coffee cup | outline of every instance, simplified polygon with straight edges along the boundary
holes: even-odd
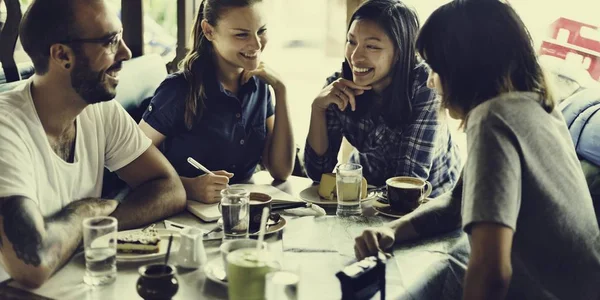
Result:
[[[249,222],[249,233],[256,233],[260,230],[260,226],[262,213],[264,207],[268,207],[270,213],[271,207],[272,197],[266,194],[262,193],[256,193],[252,192],[249,196],[250,201],[249,202],[250,219]]]
[[[420,205],[422,201],[430,195],[432,190],[432,186],[428,181],[413,177],[400,176],[398,177],[393,177],[386,180],[387,192],[387,196],[390,207],[395,211],[401,213],[410,213]]]

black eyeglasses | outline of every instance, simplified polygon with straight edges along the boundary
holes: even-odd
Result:
[[[121,29],[119,32],[104,37],[98,38],[77,38],[66,40],[59,43],[65,44],[80,43],[94,43],[101,44],[108,48],[111,53],[112,54],[116,53],[122,40],[122,35],[123,33]]]

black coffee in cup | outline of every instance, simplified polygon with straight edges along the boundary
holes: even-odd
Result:
[[[387,196],[389,204],[394,211],[401,213],[410,213],[420,205],[421,201],[430,195],[432,188],[429,182],[418,178],[401,176],[403,177],[394,177],[390,178],[386,181],[387,189]]]
[[[260,225],[262,213],[264,207],[268,207],[270,213],[272,199],[269,195],[262,193],[250,193],[249,200],[250,198],[249,205],[250,209],[249,230],[249,234],[257,233],[260,229]]]

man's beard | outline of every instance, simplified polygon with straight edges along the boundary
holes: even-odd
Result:
[[[104,72],[95,72],[91,70],[89,59],[82,53],[77,53],[77,60],[71,73],[71,84],[72,86],[80,97],[89,104],[93,104],[112,100],[116,96],[116,92],[114,88],[108,86],[103,80],[104,76]]]

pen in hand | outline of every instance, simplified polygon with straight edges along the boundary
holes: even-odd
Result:
[[[206,173],[207,174],[215,175],[214,173],[209,170],[201,164],[191,157],[187,157],[187,162],[197,169],[202,171]]]

